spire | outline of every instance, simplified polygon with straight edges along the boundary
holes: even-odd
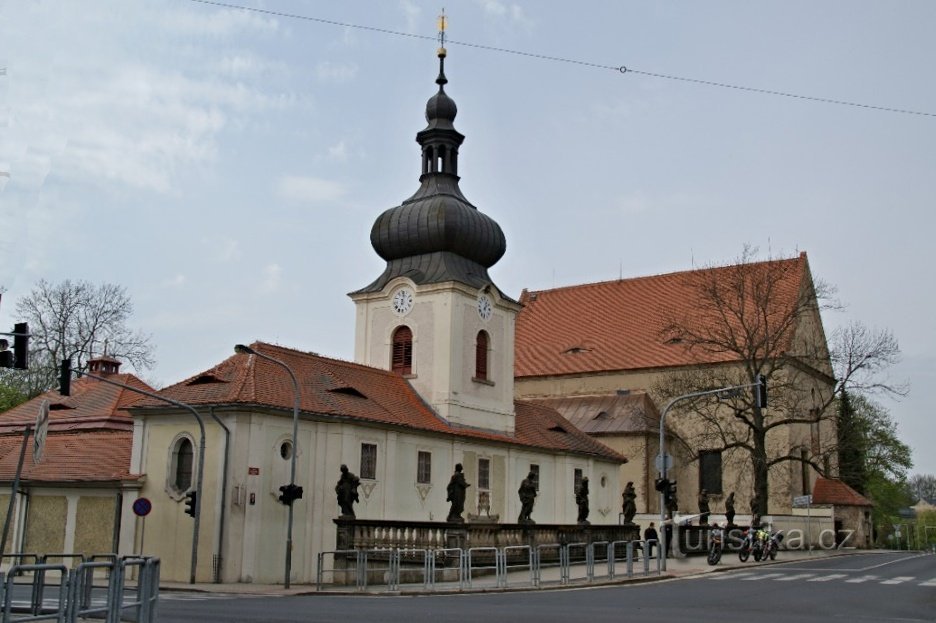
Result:
[[[494,220],[482,213],[463,196],[458,184],[458,151],[465,137],[456,130],[453,123],[457,113],[456,104],[443,89],[449,80],[445,77],[444,64],[447,52],[444,46],[447,18],[443,13],[439,18],[439,73],[435,82],[439,85],[438,91],[427,101],[425,114],[428,125],[415,136],[421,148],[420,189],[399,206],[386,211],[376,219],[371,232],[371,242],[375,250],[388,264],[384,274],[361,291],[378,291],[391,279],[405,274],[418,283],[433,283],[456,281],[480,288],[491,283],[487,270],[502,257],[506,249],[506,242],[502,230]]]

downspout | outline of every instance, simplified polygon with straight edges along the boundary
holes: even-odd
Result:
[[[217,561],[214,580],[215,583],[221,583],[221,569],[223,561],[222,553],[224,532],[226,511],[226,497],[228,473],[230,430],[214,412],[214,406],[209,407],[209,413],[212,419],[224,430],[225,438],[224,453],[222,471],[221,508],[219,515],[218,537],[215,557]]]

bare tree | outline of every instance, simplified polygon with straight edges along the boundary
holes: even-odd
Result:
[[[755,383],[760,374],[768,380],[769,407],[758,407],[753,391],[735,392],[715,400],[709,398],[683,403],[679,411],[680,429],[692,435],[682,440],[683,451],[698,459],[700,450],[723,452],[725,464],[741,469],[741,481],[750,472],[752,495],[758,502],[757,514],[768,513],[770,469],[792,462],[808,465],[822,474],[832,470],[836,462],[835,399],[846,387],[853,391],[903,391],[876,378],[900,354],[893,336],[886,332],[874,334],[856,324],[837,334],[831,354],[821,325],[820,310],[839,306],[831,298],[834,289],[821,282],[813,281],[803,258],[756,260],[756,251],[748,246],[734,265],[686,272],[689,305],[664,312],[661,340],[683,350],[687,360],[699,362],[664,378],[652,390],[662,400],[700,390]]]
[[[29,294],[17,302],[17,314],[30,325],[31,374],[30,393],[45,390],[55,386],[58,366],[63,359],[72,358],[75,369],[85,370],[89,359],[106,354],[128,363],[137,371],[149,369],[153,364],[150,337],[130,329],[126,324],[133,311],[132,303],[124,287],[111,284],[94,285],[86,281],[74,281],[68,280],[55,285],[41,279]]]

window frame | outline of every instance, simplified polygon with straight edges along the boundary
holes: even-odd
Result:
[[[478,486],[478,491],[490,491],[491,458],[486,457],[478,457],[478,470],[477,474]],[[482,464],[484,465],[484,469],[482,469]]]
[[[414,337],[412,329],[407,325],[403,324],[396,327],[393,331],[391,337],[390,368],[392,372],[401,376],[408,376],[413,374],[413,347]]]
[[[723,475],[723,454],[721,450],[701,450],[699,453],[699,490],[705,489],[708,494],[720,495],[724,492]],[[714,461],[717,457],[717,472],[712,471],[716,468],[715,464],[709,465],[709,461]]]
[[[360,449],[360,460],[359,464],[360,468],[359,474],[361,479],[370,480],[376,480],[378,451],[378,444],[371,442],[361,442]],[[372,448],[372,456],[368,456],[370,452]]]
[[[432,470],[432,454],[430,451],[418,450],[417,453],[416,480],[416,484],[431,484]]]
[[[169,446],[169,468],[166,473],[166,488],[170,496],[178,500],[194,488],[196,483],[197,453],[194,440],[187,432],[176,436]],[[180,462],[180,454],[183,447],[188,447],[184,462]],[[181,476],[187,472],[187,484],[180,481]],[[185,462],[189,464],[185,470]]]
[[[483,329],[477,332],[475,343],[475,366],[474,379],[484,381],[489,381],[490,363],[490,336],[488,332]]]

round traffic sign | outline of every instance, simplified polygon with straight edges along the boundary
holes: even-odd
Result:
[[[136,499],[133,503],[132,508],[134,513],[138,516],[144,517],[149,514],[152,509],[152,504],[148,498],[142,497]]]

